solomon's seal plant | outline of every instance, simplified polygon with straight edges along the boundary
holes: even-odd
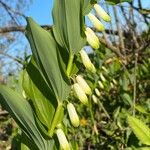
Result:
[[[0,102],[6,110],[10,113],[21,129],[20,137],[20,142],[25,144],[31,150],[55,150],[60,148],[66,150],[74,149],[71,141],[67,140],[67,123],[64,121],[66,109],[71,123],[75,127],[79,127],[80,121],[76,109],[72,103],[70,98],[72,93],[89,109],[93,123],[94,131],[97,135],[99,134],[92,115],[90,98],[92,98],[95,104],[99,103],[99,98],[101,94],[98,88],[94,87],[94,88],[82,77],[85,77],[77,73],[81,70],[78,66],[78,59],[82,59],[80,61],[83,65],[91,74],[95,74],[97,71],[94,65],[91,61],[84,47],[88,44],[95,50],[99,49],[101,45],[98,37],[93,30],[85,25],[85,19],[86,15],[90,19],[97,31],[104,31],[104,25],[90,12],[94,8],[99,17],[108,22],[111,20],[110,16],[98,5],[97,0],[54,0],[54,4],[52,14],[54,24],[51,29],[47,30],[44,29],[40,26],[31,18],[27,18],[26,36],[30,44],[32,52],[29,62],[26,62],[21,73],[21,89],[23,92],[17,92],[3,85],[0,85]],[[98,81],[99,88],[104,89],[105,87],[102,82],[106,82],[106,79],[102,73],[99,74],[102,81]],[[129,123],[133,126],[131,122],[133,118],[129,118]],[[104,72],[108,72],[108,70],[103,67]],[[116,84],[115,80],[112,81]],[[96,93],[97,97],[93,94]]]

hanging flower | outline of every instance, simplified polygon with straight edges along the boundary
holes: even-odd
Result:
[[[110,84],[111,88],[114,88],[114,84],[111,82]]]
[[[96,104],[97,104],[98,100],[96,96],[93,94],[92,97],[93,102]]]
[[[87,39],[88,44],[89,42],[89,46],[90,44],[92,48],[97,49],[99,48],[100,44],[98,37],[96,35],[93,30],[88,27],[87,27],[85,32]]]
[[[66,137],[62,129],[57,129],[56,132],[57,137],[60,144],[60,147],[64,150],[70,150],[70,147]]]
[[[103,82],[106,82],[106,80],[102,73],[100,73],[100,77]]]
[[[104,31],[104,29],[105,29],[103,24],[98,20],[99,19],[92,14],[90,13],[87,15],[90,20],[94,26],[98,31]]]
[[[78,98],[83,104],[87,105],[88,103],[88,99],[85,93],[78,83],[75,83],[73,86],[73,88]]]
[[[85,66],[85,68],[94,73],[96,72],[96,70],[89,57],[85,51],[84,50],[83,48],[80,52],[81,58],[82,61],[84,66]]]
[[[104,86],[101,81],[98,81],[98,83],[101,89],[104,89]]]
[[[97,96],[100,96],[101,95],[98,89],[96,88],[95,87],[95,92]]]
[[[114,79],[112,80],[115,85],[117,85],[117,81]]]
[[[102,66],[102,69],[107,73],[109,73],[108,69],[105,68],[107,67]]]
[[[105,21],[108,22],[112,21],[111,20],[111,18],[110,17],[100,5],[96,4],[95,3],[94,8],[99,16],[100,17]]]
[[[91,89],[87,83],[83,78],[81,75],[78,75],[76,78],[76,80],[77,82],[84,91],[86,94],[91,95],[92,93]]]
[[[67,106],[67,108],[69,116],[71,122],[74,127],[78,127],[80,122],[79,123],[79,118],[75,108],[73,104],[72,103],[68,103]]]

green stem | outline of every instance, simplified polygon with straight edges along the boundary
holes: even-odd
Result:
[[[97,131],[97,129],[95,121],[92,110],[92,106],[91,101],[88,106],[89,106],[90,113],[92,124],[93,122],[93,127],[95,127]],[[95,134],[98,135],[98,133]]]
[[[137,85],[137,67],[138,55],[139,54],[135,53],[135,60],[134,73],[134,81],[133,85],[134,89],[133,94],[133,111],[132,109],[133,113],[132,111],[133,115],[134,116],[135,116],[135,112],[136,98],[136,93],[137,87],[136,89]]]
[[[100,101],[99,99],[98,104],[101,108],[107,117],[108,118],[110,119],[110,117],[107,111],[104,107],[102,103]]]
[[[67,69],[66,73],[69,78],[71,71],[73,62],[74,56],[71,52],[69,58],[69,59],[67,67]]]
[[[51,123],[48,131],[48,135],[51,137],[53,136],[54,130],[55,128],[61,121],[63,113],[64,109],[63,111],[63,107],[62,103],[59,103],[56,110],[52,123]]]

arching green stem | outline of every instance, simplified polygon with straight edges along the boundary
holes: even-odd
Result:
[[[56,110],[52,123],[49,128],[48,133],[50,137],[52,137],[54,132],[55,127],[61,122],[64,114],[63,110],[64,111],[62,103],[59,103]]]

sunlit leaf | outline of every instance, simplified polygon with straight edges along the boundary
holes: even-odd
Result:
[[[59,0],[55,0],[53,10],[53,20],[54,24],[53,29],[54,35],[56,40],[60,45],[61,46],[66,49],[70,52],[74,54],[80,51],[83,46],[84,46],[86,41],[85,36],[83,29],[83,13],[81,7],[81,1],[79,0]]]
[[[147,127],[149,126],[147,126],[140,120],[134,117],[130,116],[128,116],[128,122],[133,131],[136,136],[143,144],[150,145],[150,128]]]

